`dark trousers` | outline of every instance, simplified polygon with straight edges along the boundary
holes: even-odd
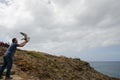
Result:
[[[6,68],[7,68],[6,77],[10,77],[12,65],[13,63],[13,59],[11,58],[13,57],[5,56],[3,57],[3,61],[4,59],[2,67],[0,69],[0,76],[2,76],[2,74],[5,69]]]

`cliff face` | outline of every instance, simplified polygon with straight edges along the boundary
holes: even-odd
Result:
[[[100,73],[93,69],[89,64],[90,63],[88,63],[76,58],[76,59],[64,57],[65,56],[55,56],[40,52],[29,51],[17,50],[14,61],[14,70],[16,71],[15,75],[16,74],[22,77],[23,79],[24,80],[29,80],[27,79],[34,80],[120,80],[118,79],[109,77],[106,75]],[[2,55],[6,49],[2,48],[0,48],[0,55]]]

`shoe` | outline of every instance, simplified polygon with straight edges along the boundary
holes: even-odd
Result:
[[[11,77],[6,77],[5,80],[10,80],[14,78]]]
[[[0,75],[0,79],[3,79],[2,75],[1,77]]]

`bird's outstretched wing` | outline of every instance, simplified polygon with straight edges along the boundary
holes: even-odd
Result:
[[[27,37],[27,34],[22,32],[19,33],[25,37]]]
[[[25,37],[20,40],[29,40],[31,38],[29,37],[28,36],[26,33],[21,32],[19,33]]]

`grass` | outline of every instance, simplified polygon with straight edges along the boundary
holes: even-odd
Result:
[[[28,54],[36,58],[40,58],[44,59],[47,58],[44,54],[33,52],[35,51],[32,51],[28,52]]]

